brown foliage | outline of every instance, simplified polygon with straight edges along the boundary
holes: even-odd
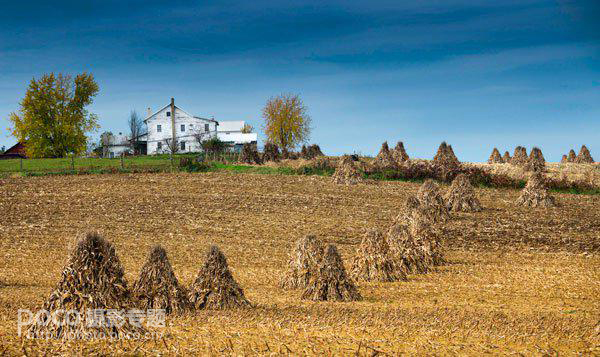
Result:
[[[239,160],[241,163],[254,164],[262,164],[262,161],[259,153],[255,144],[250,143],[246,143],[245,145],[244,143],[241,151]]]
[[[263,163],[264,162],[269,162],[267,161],[277,162],[280,160],[280,156],[279,147],[275,144],[268,142],[266,142],[264,146],[262,158]]]

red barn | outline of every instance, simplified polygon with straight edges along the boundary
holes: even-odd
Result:
[[[2,154],[0,154],[0,159],[8,159],[23,158],[27,158],[27,155],[25,149],[25,143],[23,142],[18,142],[18,143],[14,145],[8,149]]]

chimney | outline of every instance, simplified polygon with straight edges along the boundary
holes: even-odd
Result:
[[[152,111],[150,107],[148,107],[147,110],[147,117],[150,117],[152,115]]]
[[[172,135],[172,146],[171,151],[174,152],[176,148],[176,136],[175,117],[175,109],[174,98],[171,98],[171,102],[170,106],[171,112]]]

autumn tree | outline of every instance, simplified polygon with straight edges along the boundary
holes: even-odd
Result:
[[[254,127],[252,125],[245,123],[241,130],[241,133],[252,133],[254,129]]]
[[[284,94],[279,96],[270,98],[263,109],[264,127],[264,131],[268,141],[277,145],[284,151],[290,150],[300,143],[308,141],[310,134],[310,126],[311,120],[306,107],[303,103],[299,95],[288,94]]]
[[[26,150],[29,157],[64,157],[69,153],[80,154],[85,152],[87,139],[85,134],[97,129],[97,115],[87,112],[86,107],[92,103],[99,90],[98,85],[91,74],[83,73],[78,75],[74,78],[68,75],[50,73],[44,75],[38,80],[32,79],[24,97],[20,103],[20,109],[18,113],[11,113],[9,117],[12,127],[8,129],[19,140],[27,143]]]

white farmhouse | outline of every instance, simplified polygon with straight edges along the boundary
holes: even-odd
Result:
[[[118,135],[110,135],[107,140],[107,144],[106,151],[105,155],[110,158],[118,157],[122,155],[131,153],[130,139],[119,131]]]
[[[172,97],[171,103],[152,114],[148,109],[148,115],[144,121],[147,127],[147,134],[138,139],[147,143],[146,150],[147,154],[169,153],[174,140],[178,153],[187,152],[198,152],[203,151],[199,142],[216,136],[231,145],[234,149],[239,150],[244,143],[257,143],[257,133],[241,133],[245,121],[222,121],[194,116],[176,106]]]

